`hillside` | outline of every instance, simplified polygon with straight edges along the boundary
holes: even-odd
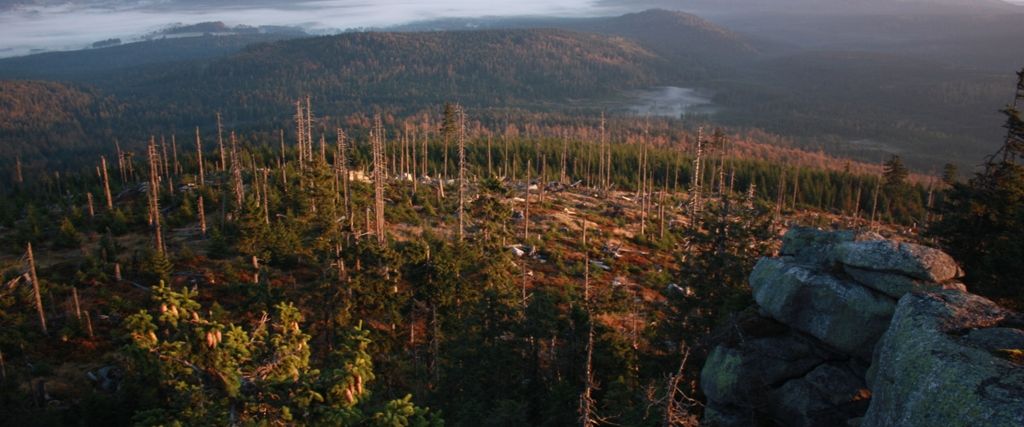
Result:
[[[108,135],[103,124],[120,113],[119,107],[113,100],[94,91],[60,83],[33,81],[0,81],[0,138],[0,168],[11,170],[16,156],[37,167],[61,169],[64,160],[73,159],[80,150],[92,150],[83,141],[97,141]]]
[[[993,13],[1020,12],[1024,7],[1002,0],[860,0],[856,1],[840,0],[773,0],[769,1],[757,0],[601,0],[600,4],[640,8],[661,7],[712,15],[735,14],[757,14],[761,13],[778,14],[851,15],[913,14],[930,15],[952,15],[968,13]]]
[[[301,36],[297,33],[280,32],[267,34],[243,34],[157,39],[136,42],[101,48],[61,52],[53,52],[10,58],[0,59],[0,78],[40,79],[85,82],[92,82],[108,78],[110,74],[138,68],[187,61],[205,60],[222,57],[239,51],[252,44],[276,41]]]
[[[352,112],[360,106],[412,109],[454,100],[470,106],[524,106],[611,95],[621,90],[648,86],[660,81],[667,63],[642,47],[625,39],[551,30],[496,30],[469,32],[401,33],[354,33],[258,45],[198,67],[185,66],[130,75],[125,83],[110,81],[102,84],[114,93],[138,95],[144,105],[167,99],[181,99],[178,109],[206,114],[212,109],[238,108],[237,119],[245,121],[278,117],[289,112],[291,100],[308,92],[324,98],[327,111]]]
[[[677,76],[685,80],[692,81],[714,77],[715,73],[728,72],[731,65],[758,58],[765,43],[761,40],[740,34],[692,14],[662,9],[651,9],[640,12],[610,17],[580,18],[464,18],[432,20],[395,27],[394,31],[455,31],[470,28],[493,29],[523,29],[554,28],[580,32],[601,34],[627,38],[656,53],[672,63]]]
[[[453,100],[475,108],[528,108],[546,110],[561,108],[581,100],[613,96],[625,90],[650,86],[663,81],[669,72],[667,62],[633,42],[620,38],[552,30],[496,30],[473,32],[395,33],[356,33],[259,44],[220,58],[127,68],[97,75],[86,82],[123,102],[128,107],[115,118],[123,131],[186,128],[208,122],[213,113],[219,111],[234,125],[241,126],[263,123],[288,123],[293,109],[293,100],[308,93],[335,118],[350,114],[367,106],[394,111],[416,111]],[[75,53],[93,59],[91,51]]]
[[[738,61],[749,60],[758,56],[757,41],[715,24],[696,15],[667,10],[653,9],[616,17],[581,20],[574,24],[570,22],[565,25],[580,31],[616,35],[633,39],[677,63],[698,60],[713,63],[733,63]]]

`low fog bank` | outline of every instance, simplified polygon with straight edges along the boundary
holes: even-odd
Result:
[[[591,0],[519,0],[515,2],[481,2],[469,0],[439,0],[428,2],[418,2],[406,0],[307,0],[292,2],[269,0],[234,0],[213,2],[193,0],[141,2],[106,1],[53,4],[15,4],[11,1],[0,2],[0,58],[50,50],[69,50],[86,48],[96,41],[118,38],[128,42],[177,24],[192,24],[211,21],[221,21],[229,25],[267,25],[300,27],[313,34],[331,34],[353,29],[386,27],[423,20],[447,17],[520,16],[551,16],[580,17],[606,15],[620,12],[621,8],[610,5],[598,6]]]

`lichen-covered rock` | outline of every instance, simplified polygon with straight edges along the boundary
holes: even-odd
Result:
[[[905,275],[887,272],[870,270],[846,265],[843,270],[857,282],[896,299],[900,298],[905,294],[915,290],[932,291],[950,289],[966,292],[966,287],[958,282],[937,283],[913,278]]]
[[[768,408],[774,418],[786,426],[805,427],[828,426],[838,426],[846,424],[848,420],[861,417],[868,405],[870,393],[865,387],[863,379],[846,367],[837,363],[825,363],[817,367],[805,376],[788,381],[774,393],[773,404]]]
[[[996,334],[1015,336],[1011,331],[998,331],[988,334],[976,332],[980,328],[1005,328],[1004,323],[1014,315],[983,297],[955,291],[942,291],[927,293],[909,293],[900,300],[890,326],[879,342],[867,380],[873,396],[862,426],[1024,426],[1024,367],[993,353],[985,344]]]
[[[844,265],[869,270],[902,274],[916,279],[938,283],[942,283],[962,276],[962,272],[955,261],[947,254],[937,249],[910,243],[903,243],[886,240],[846,242],[835,246],[835,259]]]
[[[794,227],[787,231],[782,240],[780,255],[793,257],[797,262],[811,264],[827,265],[834,263],[834,254],[833,247],[841,243],[872,240],[882,240],[881,236],[876,233],[850,230],[825,231],[816,228]]]
[[[770,390],[786,380],[803,375],[824,361],[821,355],[804,341],[792,335],[748,339],[734,347],[718,346],[709,354],[701,373],[701,382],[703,391],[710,401],[722,404],[759,408],[767,404]]]
[[[970,332],[964,337],[965,342],[972,346],[992,352],[997,352],[1005,350],[1024,350],[1024,330],[1011,328],[997,327],[983,329],[977,329]]]
[[[704,410],[704,414],[701,425],[709,427],[750,427],[758,425],[755,412],[748,408],[742,408],[726,406],[722,406],[715,404],[708,404]]]
[[[800,331],[807,333],[847,354],[856,356],[866,360],[870,359],[875,343],[887,327],[894,308],[894,301],[886,296],[875,293],[855,283],[840,279],[832,275],[778,258],[763,258],[755,267],[749,280],[758,306],[773,318]]]

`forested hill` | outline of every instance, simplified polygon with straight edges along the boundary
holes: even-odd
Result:
[[[325,116],[338,117],[371,108],[406,114],[454,100],[472,108],[524,108],[549,109],[614,95],[620,91],[654,85],[676,74],[662,58],[627,39],[598,35],[539,29],[412,33],[357,33],[257,44],[221,58],[128,68],[112,71],[81,88],[81,83],[59,84],[18,81],[6,83],[3,88],[11,103],[0,123],[0,144],[5,145],[0,163],[9,165],[18,154],[28,163],[38,160],[40,152],[75,152],[76,148],[106,146],[114,129],[123,141],[142,140],[150,134],[188,129],[198,125],[210,129],[215,112],[221,112],[227,126],[236,129],[285,126],[291,122],[294,99],[311,94]],[[75,132],[53,132],[52,114],[60,114],[62,126]],[[92,100],[87,114],[78,112],[83,98]],[[47,104],[45,108],[36,108],[18,99]],[[12,118],[23,117],[25,126],[13,126]],[[64,55],[96,55],[95,50]],[[9,60],[0,62],[0,70],[8,70]],[[40,98],[35,92],[49,94]]]
[[[96,91],[60,83],[36,81],[0,81],[0,165],[0,169],[10,169],[16,156],[26,160],[27,172],[47,168],[58,169],[62,159],[72,159],[84,150],[88,151],[92,141],[109,140],[106,123],[123,111],[111,97],[101,95]]]
[[[101,48],[59,52],[49,52],[0,60],[0,76],[7,78],[20,78],[88,82],[110,78],[112,73],[117,74],[133,68],[187,61],[196,61],[222,57],[239,51],[250,45],[276,41],[301,36],[299,32],[277,32],[222,35],[212,35],[148,40]]]
[[[660,9],[651,10],[610,17],[576,18],[452,18],[413,23],[392,29],[398,31],[426,31],[455,30],[467,28],[496,29],[518,28],[522,29],[553,28],[628,38],[668,60],[689,79],[715,77],[716,73],[728,72],[733,65],[758,59],[763,56],[763,50],[773,44],[740,34],[692,14]]]
[[[628,89],[648,86],[663,80],[670,69],[666,62],[651,52],[626,39],[554,30],[496,30],[486,31],[411,33],[354,33],[257,45],[201,66],[186,65],[130,74],[126,79],[103,86],[115,94],[134,97],[142,105],[158,105],[165,100],[172,100],[174,108],[188,117],[208,116],[213,109],[227,110],[235,121],[248,122],[288,117],[292,100],[305,94],[316,94],[325,110],[333,113],[354,112],[371,105],[386,109],[414,110],[446,101],[456,101],[472,107],[495,106],[512,107],[597,98]]]

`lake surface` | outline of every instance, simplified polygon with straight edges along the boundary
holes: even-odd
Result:
[[[653,116],[678,118],[687,114],[708,115],[715,113],[718,108],[713,104],[710,93],[701,89],[667,86],[637,91],[630,93],[627,103],[626,109],[629,114],[640,116]]]

